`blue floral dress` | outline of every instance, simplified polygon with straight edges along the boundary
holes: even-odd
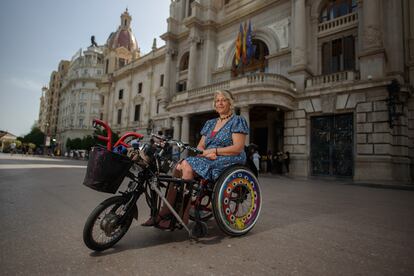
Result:
[[[238,133],[249,134],[249,128],[246,121],[243,117],[237,115],[233,115],[217,133],[212,137],[211,133],[212,133],[219,118],[212,119],[207,121],[201,131],[201,135],[205,136],[205,143],[206,149],[227,147],[233,145],[232,136],[233,133]],[[243,150],[239,155],[227,156],[217,156],[217,160],[211,160],[204,157],[189,157],[185,159],[196,173],[203,178],[215,182],[222,172],[228,167],[235,164],[245,164],[246,160],[246,155]]]

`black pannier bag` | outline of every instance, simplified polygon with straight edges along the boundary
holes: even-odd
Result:
[[[133,162],[127,157],[107,150],[106,148],[95,146],[92,149],[90,154],[85,177],[83,184],[88,187],[98,191],[115,194],[129,170]]]

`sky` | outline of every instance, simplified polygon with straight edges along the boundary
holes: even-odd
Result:
[[[90,39],[91,35],[95,35],[95,40],[100,46],[105,43],[110,33],[116,30],[120,24],[120,16],[127,8],[132,18],[131,27],[143,55],[151,50],[153,39],[157,37],[157,47],[163,46],[165,42],[158,37],[166,32],[170,0],[37,0],[0,0],[0,130],[7,131],[18,136],[22,136],[28,133],[38,118],[42,85],[48,85],[51,72],[57,69],[60,60],[64,59],[69,60],[80,48],[85,49],[91,44]]]

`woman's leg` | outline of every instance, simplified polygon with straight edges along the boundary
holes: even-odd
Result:
[[[194,177],[194,173],[191,166],[187,161],[184,160],[178,164],[173,174],[176,177],[181,177],[186,180],[192,180]],[[170,185],[167,192],[166,198],[169,203],[173,205],[175,201],[177,192],[173,187],[174,186]],[[189,209],[191,205],[191,199],[185,208],[183,215],[183,220],[186,225],[188,223],[189,215]],[[160,218],[169,214],[170,214],[170,211],[166,205],[164,204],[159,213]],[[170,220],[159,220],[158,227],[167,229],[170,225]]]

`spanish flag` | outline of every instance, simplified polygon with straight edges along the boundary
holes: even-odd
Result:
[[[245,21],[244,25],[242,39],[242,58],[243,64],[247,64],[248,63],[247,54],[247,25]]]
[[[235,48],[235,64],[237,67],[240,63],[242,55],[242,50],[243,32],[243,28],[241,23],[240,26],[239,32],[236,39]]]

